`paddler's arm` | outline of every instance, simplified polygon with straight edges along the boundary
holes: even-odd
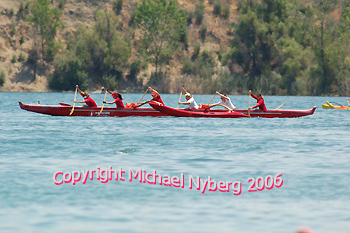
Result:
[[[156,90],[151,87],[148,88],[148,89],[155,92],[159,95],[160,95]]]
[[[178,101],[178,104],[189,105],[191,103],[187,102],[182,102]]]
[[[257,96],[254,95],[251,91],[252,90],[249,90],[249,94],[255,99],[257,99]]]
[[[187,92],[182,86],[181,90],[182,89],[183,94],[186,94]]]
[[[260,101],[254,106],[250,108],[256,108],[260,106],[260,104],[261,106],[264,101],[263,99],[258,100]]]
[[[79,93],[82,94],[82,91],[80,90],[78,85],[76,85],[76,87]]]
[[[76,103],[85,103],[85,101],[73,101]]]
[[[116,102],[112,101],[114,102],[109,102],[103,101],[103,103],[108,104],[112,104]]]
[[[228,97],[222,94],[217,91],[216,90],[216,94],[220,95],[220,97],[225,98],[223,99],[228,100]]]
[[[136,107],[140,107],[150,102],[151,101],[146,101],[144,102],[143,102],[137,105]]]

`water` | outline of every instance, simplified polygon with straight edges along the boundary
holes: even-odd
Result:
[[[0,232],[270,232],[295,232],[299,226],[308,226],[319,232],[349,232],[350,224],[350,150],[350,110],[332,110],[322,109],[321,104],[330,101],[346,104],[345,97],[304,97],[266,96],[265,101],[268,109],[273,109],[286,102],[282,109],[307,109],[317,106],[315,114],[307,117],[287,119],[244,118],[240,119],[199,119],[164,117],[91,118],[87,117],[55,117],[24,111],[19,108],[18,101],[30,104],[55,104],[62,102],[73,104],[74,93],[0,93]],[[95,178],[84,183],[55,185],[53,179],[55,173],[98,169],[124,169],[126,179],[130,171],[144,170],[148,173],[155,171],[162,176],[184,176],[184,189],[131,181],[111,181],[103,183]],[[189,176],[204,179],[210,177],[216,181],[241,181],[241,195],[236,195],[232,192],[207,191],[203,194],[195,188],[189,189]],[[282,173],[283,187],[248,193],[248,178],[273,176]],[[248,108],[248,96],[231,96],[232,102],[239,108]],[[162,95],[164,102],[175,108],[179,95]],[[123,98],[128,102],[137,102],[143,94],[124,94]],[[195,95],[196,102],[205,104],[213,97],[209,95]],[[97,104],[101,105],[104,95],[92,94]],[[62,181],[62,174],[57,178]],[[251,105],[256,103],[251,99]]]

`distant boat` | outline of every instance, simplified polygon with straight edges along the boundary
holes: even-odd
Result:
[[[342,105],[338,103],[331,104],[331,103],[327,101],[326,103],[328,104],[322,104],[322,108],[325,109],[344,109],[348,110],[350,109],[350,105],[349,101],[350,99],[347,99],[348,105],[349,106]],[[335,104],[337,105],[334,105]]]

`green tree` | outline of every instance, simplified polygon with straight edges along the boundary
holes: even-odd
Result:
[[[116,29],[118,24],[118,19],[115,14],[111,12],[97,11],[95,15],[95,22],[93,31],[92,35],[95,42],[92,46],[92,50],[98,53],[91,53],[92,60],[94,61],[94,66],[98,69],[101,74],[108,73],[108,75],[114,76],[118,79],[122,78],[123,68],[127,67],[129,58],[131,53],[130,47],[123,37],[118,33]]]
[[[330,87],[333,85],[336,85],[336,81],[334,73],[334,69],[330,65],[330,57],[326,53],[327,47],[333,42],[331,41],[335,39],[334,34],[334,29],[335,23],[330,15],[330,14],[336,7],[336,3],[331,0],[313,0],[311,7],[308,10],[313,17],[309,17],[309,29],[313,36],[314,40],[312,46],[317,59],[318,66],[313,75],[314,80],[317,84],[316,88],[317,88],[316,94],[327,93],[331,91]]]
[[[88,85],[88,78],[86,70],[86,65],[84,61],[79,57],[74,54],[74,51],[70,51],[64,56],[57,56],[54,61],[54,72],[50,76],[48,81],[50,89],[57,90],[70,90],[78,84],[82,89],[86,89]]]
[[[176,0],[145,0],[137,6],[135,22],[141,33],[140,44],[138,50],[140,54],[144,55],[147,60],[155,66],[155,78],[158,79],[159,70],[161,73],[162,66],[170,61],[174,53],[177,49],[181,39],[181,35],[186,29],[186,17],[184,12],[178,9]]]
[[[33,80],[37,79],[36,78],[37,63],[39,58],[39,53],[38,49],[39,49],[37,36],[41,36],[41,57],[43,61],[53,59],[58,49],[58,45],[55,41],[55,37],[58,31],[63,25],[60,19],[62,13],[59,8],[51,7],[50,4],[50,0],[35,0],[31,6],[31,13],[28,17],[28,20],[33,23],[34,31],[34,38],[33,49],[31,53],[31,61],[34,66],[34,76]]]
[[[42,59],[44,60],[48,59],[52,59],[55,54],[57,50],[55,39],[55,37],[58,31],[63,25],[62,21],[60,19],[62,13],[59,8],[54,7],[50,6],[51,2],[50,0],[34,0],[34,1],[31,7],[31,13],[28,17],[28,20],[33,23],[34,28],[37,33],[41,36],[41,45]]]

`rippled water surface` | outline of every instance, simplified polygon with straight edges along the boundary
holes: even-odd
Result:
[[[346,104],[345,97],[304,97],[266,96],[265,101],[268,109],[273,109],[286,102],[282,109],[309,109],[317,105],[315,114],[307,117],[287,119],[244,118],[240,119],[198,119],[166,117],[129,117],[125,118],[55,117],[24,111],[19,108],[18,101],[30,104],[57,104],[61,102],[73,104],[74,93],[6,93],[2,92],[0,98],[0,232],[269,232],[295,232],[299,226],[308,226],[319,232],[350,232],[350,110],[332,110],[322,109],[321,104],[330,101]],[[95,178],[85,183],[54,185],[53,174],[59,171],[66,172],[98,169],[124,169],[126,181],[111,181],[103,183]],[[189,176],[206,180],[209,176],[216,181],[240,181],[242,186],[240,196],[231,192],[207,191],[203,194],[198,190],[189,188]],[[142,170],[151,173],[155,171],[162,176],[184,176],[184,188],[169,187],[128,180],[128,172]],[[273,176],[282,173],[283,187],[248,193],[248,178]],[[232,102],[240,109],[248,107],[248,96],[231,96]],[[162,95],[164,103],[175,108],[179,95]],[[125,102],[137,102],[143,94],[123,94]],[[211,95],[194,95],[197,102],[205,104],[211,99]],[[101,105],[104,95],[92,94],[97,104]]]

